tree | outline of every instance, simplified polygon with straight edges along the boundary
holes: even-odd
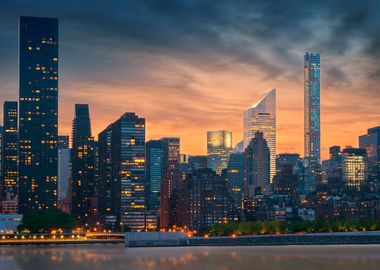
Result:
[[[29,213],[24,215],[22,222],[17,228],[19,232],[28,231],[34,233],[49,233],[53,230],[58,230],[60,229],[64,231],[72,231],[75,226],[75,219],[70,215],[66,213],[59,209],[47,209],[49,210],[38,211]]]

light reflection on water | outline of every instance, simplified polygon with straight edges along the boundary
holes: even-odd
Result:
[[[282,270],[295,269],[299,270],[330,269],[361,269],[365,270],[380,269],[380,245],[352,246],[308,246],[256,247],[198,247],[176,248],[142,248],[128,249],[120,245],[68,245],[66,246],[38,246],[0,247],[0,270],[71,270],[124,269],[143,270],[150,269],[169,270],[173,269],[190,270],[238,270],[253,269]]]

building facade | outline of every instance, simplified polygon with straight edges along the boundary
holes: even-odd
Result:
[[[252,140],[255,136],[256,132],[262,132],[267,143],[270,151],[270,180],[271,182],[276,172],[276,89],[273,89],[267,93],[255,104],[249,108],[244,112],[244,149],[246,149]]]
[[[75,114],[72,126],[72,138],[71,161],[72,172],[71,177],[72,177],[71,202],[71,213],[80,223],[84,224],[91,214],[91,201],[95,191],[95,162],[94,139],[92,136],[90,116],[89,113],[89,108],[87,104],[75,104]]]
[[[12,201],[15,206],[17,214],[18,194],[18,126],[18,103],[14,101],[5,101],[3,109],[3,122],[2,153],[2,187],[1,196],[3,200]]]
[[[320,139],[321,135],[320,122],[320,55],[317,53],[312,53],[306,52],[304,56],[304,157],[309,158],[315,159],[319,164],[321,160],[320,157],[321,140]]]
[[[184,188],[182,189],[181,202],[181,210],[180,225],[185,226],[191,229],[197,230],[206,228],[211,225],[217,223],[224,223],[229,221],[229,204],[230,204],[226,182],[223,178],[210,169],[206,168],[197,170],[190,174],[188,176],[184,183]]]
[[[69,146],[69,136],[63,135],[58,137],[58,208],[64,211],[69,213],[71,208],[71,154]]]
[[[146,192],[146,203],[148,210],[157,213],[160,208],[160,200],[161,186],[164,175],[165,169],[168,164],[168,146],[167,141],[159,140],[151,140],[146,143],[146,168],[145,172],[146,174],[146,186],[145,184]]]
[[[380,126],[368,129],[368,133],[359,137],[359,148],[366,149],[367,154],[368,168],[368,181],[374,188],[379,189],[380,187]]]
[[[228,163],[230,155],[236,150],[232,146],[232,132],[224,130],[220,130],[216,131],[207,131],[207,156],[208,154],[207,163],[207,167],[210,168],[220,175],[223,169],[227,168]]]
[[[21,214],[33,210],[39,210],[57,207],[58,183],[58,19],[31,17],[20,17],[19,40],[19,165],[19,207]]]
[[[244,172],[245,166],[244,157],[244,153],[233,153],[230,157],[226,171],[226,176],[228,191],[229,195],[233,201],[234,204],[237,209],[242,209],[244,189],[244,176],[245,176]]]
[[[99,209],[99,213],[104,216],[108,227],[123,230],[140,231],[146,229],[145,192],[145,119],[140,117],[134,113],[127,112],[121,116],[118,120],[111,124],[99,134],[99,179],[98,183]]]
[[[367,179],[367,153],[365,149],[359,148],[347,148],[342,151],[343,159],[343,179],[345,183],[348,187],[352,187],[360,190],[363,185]]]
[[[268,193],[270,189],[270,151],[266,140],[262,132],[256,132],[255,136],[245,150],[244,156],[245,162],[245,196],[249,197],[253,197],[255,195]]]

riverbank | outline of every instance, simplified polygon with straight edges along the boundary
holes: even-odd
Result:
[[[376,231],[374,232],[353,232],[331,233],[298,234],[263,235],[251,236],[225,237],[198,237],[188,238],[187,246],[270,246],[293,245],[352,245],[375,244],[380,244],[380,231]]]
[[[127,233],[125,245],[128,247],[142,247],[185,246],[272,246],[295,245],[351,245],[380,244],[380,231],[375,231],[373,232],[353,232],[331,233],[298,234],[263,235],[245,236],[215,237],[187,237],[182,241],[183,236],[176,241],[172,238],[168,242],[165,236],[157,237],[157,233],[152,237],[150,237],[149,233]]]

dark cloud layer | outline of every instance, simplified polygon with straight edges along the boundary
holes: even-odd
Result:
[[[82,100],[91,95],[90,90],[101,96],[100,87],[117,89],[113,93],[121,93],[123,87],[138,88],[150,95],[152,90],[142,90],[148,88],[166,92],[174,97],[189,100],[202,105],[210,98],[223,103],[223,97],[209,91],[209,86],[188,70],[193,69],[204,73],[231,72],[242,74],[248,70],[261,71],[251,80],[259,80],[269,83],[284,85],[294,82],[302,85],[302,55],[305,50],[319,51],[322,55],[322,87],[329,90],[325,95],[328,100],[325,110],[344,109],[343,102],[352,102],[352,97],[360,91],[361,96],[357,101],[368,103],[369,109],[377,108],[373,104],[380,101],[378,82],[380,75],[380,25],[380,1],[367,1],[345,0],[338,1],[270,0],[257,1],[247,0],[221,0],[217,1],[193,0],[115,0],[111,1],[69,0],[1,0],[0,5],[0,62],[1,100],[17,97],[17,17],[24,15],[56,17],[60,18],[61,84],[66,89],[62,99],[69,101]],[[208,112],[210,119],[217,121],[215,106],[200,108],[187,103],[183,108],[194,113],[189,114],[179,110],[171,115],[176,127],[181,120],[195,121]],[[227,112],[233,111],[240,99],[226,101]],[[347,96],[338,103],[330,100],[343,95]],[[168,106],[182,102],[173,99]],[[253,97],[245,103],[241,108],[254,101]],[[83,83],[84,89],[74,89]],[[372,115],[378,116],[380,112],[376,110]],[[63,121],[69,123],[68,115]],[[153,104],[155,100],[146,100]]]

